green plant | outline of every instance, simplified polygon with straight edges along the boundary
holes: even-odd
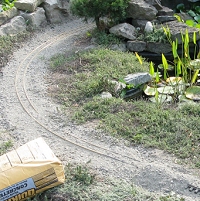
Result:
[[[114,201],[112,200],[119,201],[138,200],[153,201],[184,201],[184,199],[173,196],[168,195],[164,196],[159,196],[155,193],[151,193],[145,190],[129,183],[123,180],[116,180],[108,178],[98,177],[94,177],[94,182],[88,185],[80,182],[79,180],[75,180],[74,177],[77,171],[77,167],[81,167],[82,171],[84,168],[91,176],[91,171],[88,167],[77,165],[68,164],[65,169],[66,181],[64,184],[44,192],[38,195],[30,200],[36,201],[57,200],[84,201],[94,201],[98,200],[105,201]]]
[[[167,43],[168,41],[166,35],[165,36],[163,29],[161,28],[157,28],[155,25],[152,32],[147,32],[141,33],[139,30],[137,34],[137,39],[140,40],[148,42],[152,42]]]
[[[174,15],[177,19],[178,21],[185,22],[188,26],[193,27],[200,28],[200,6],[196,4],[192,4],[194,5],[190,6],[190,8],[186,9],[185,5],[182,3],[181,3],[177,5],[176,10],[177,13]],[[179,13],[186,13],[194,19],[189,19],[185,21],[180,17]]]
[[[87,169],[87,168],[81,166],[77,166],[74,173],[74,180],[83,184],[88,185],[92,184],[94,180],[94,178],[95,176],[89,173]]]
[[[108,34],[104,31],[95,30],[90,34],[95,38],[95,42],[100,45],[105,45],[103,46],[109,47],[110,45],[117,44],[121,44],[119,43],[123,40],[113,34]]]
[[[84,17],[86,21],[90,18],[93,18],[96,23],[97,28],[100,30],[105,29],[105,24],[101,22],[99,18],[106,17],[111,20],[111,22],[117,23],[118,22],[126,18],[126,8],[127,10],[129,0],[106,0],[108,1],[102,0],[72,0],[70,8],[73,14],[78,16],[80,17]]]
[[[0,144],[0,155],[5,154],[3,153],[7,153],[5,152],[13,146],[13,145],[11,141],[6,141],[8,142],[4,142]]]
[[[2,7],[3,11],[9,10],[10,9],[15,6],[14,5],[15,0],[2,0]]]
[[[173,62],[169,63],[166,58],[164,54],[162,54],[162,69],[163,76],[161,79],[157,68],[156,74],[152,61],[150,64],[149,72],[152,77],[152,82],[148,84],[151,87],[145,87],[144,90],[147,95],[153,95],[154,93],[155,98],[155,102],[162,102],[164,96],[164,100],[172,101],[177,102],[179,96],[187,92],[187,87],[190,86],[195,85],[197,80],[200,69],[200,62],[199,57],[200,55],[196,53],[197,46],[196,37],[196,31],[193,35],[194,53],[193,57],[190,54],[190,47],[191,41],[187,30],[186,28],[185,33],[181,33],[181,39],[182,37],[181,46],[182,53],[179,56],[178,49],[180,46],[177,39],[174,42],[171,38],[171,34],[169,28],[163,27],[164,32],[168,40],[172,47]],[[193,90],[195,94],[195,98],[198,99],[198,92],[197,94],[198,87],[194,88],[194,87],[189,90],[190,95]],[[170,77],[168,71],[174,71],[173,77]],[[137,58],[138,58],[141,65],[142,65],[139,55],[136,53]],[[161,80],[163,87],[158,86],[158,84]],[[192,97],[191,95],[186,97]]]

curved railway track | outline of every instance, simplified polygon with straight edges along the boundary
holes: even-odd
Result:
[[[48,47],[52,46],[57,43],[62,42],[62,40],[66,39],[74,35],[75,34],[83,32],[88,30],[94,27],[94,26],[95,25],[91,24],[86,26],[80,27],[69,32],[65,33],[63,33],[47,41],[36,48],[28,54],[17,68],[17,70],[15,80],[15,89],[19,102],[25,113],[26,113],[38,124],[47,131],[57,137],[74,145],[78,147],[94,153],[100,155],[110,158],[114,160],[120,161],[123,163],[127,163],[131,165],[131,163],[126,162],[124,159],[126,158],[133,161],[136,161],[136,159],[122,154],[111,151],[105,148],[98,145],[79,138],[77,136],[70,134],[66,137],[55,131],[56,129],[53,130],[48,127],[49,122],[47,122],[43,116],[43,114],[39,113],[38,109],[37,108],[31,100],[27,92],[26,85],[26,74],[30,66],[33,61],[43,50],[48,49]]]

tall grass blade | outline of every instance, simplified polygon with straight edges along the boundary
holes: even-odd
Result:
[[[196,70],[192,77],[191,84],[194,84],[196,81],[198,76],[199,70]]]
[[[165,56],[164,55],[163,53],[162,56],[162,60],[164,71],[164,80],[168,79],[167,78],[167,75],[168,63]]]
[[[177,71],[177,76],[179,76],[182,72],[181,67],[182,63],[180,59],[179,59],[177,63],[177,67],[176,65]]]
[[[154,65],[152,61],[150,63],[150,75],[152,75],[153,76],[155,71],[154,70]]]
[[[176,58],[178,57],[177,50],[177,41],[175,42],[174,40],[172,44],[172,49],[173,57]]]
[[[135,54],[140,64],[142,65],[142,63],[143,63],[141,58],[136,51]]]
[[[193,35],[193,42],[196,46],[196,32],[194,32]]]

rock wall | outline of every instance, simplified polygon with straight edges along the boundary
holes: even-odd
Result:
[[[66,20],[69,16],[69,0],[18,0],[15,2],[15,6],[11,9],[6,11],[0,12],[0,34],[1,36],[6,35],[13,35],[21,32],[27,29],[27,27],[37,28],[48,23],[60,23]]]

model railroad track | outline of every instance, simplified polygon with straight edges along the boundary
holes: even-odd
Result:
[[[57,128],[50,128],[51,126],[42,114],[39,113],[37,108],[34,103],[29,96],[27,92],[26,85],[26,75],[29,68],[34,59],[38,57],[41,52],[58,43],[65,39],[69,38],[79,33],[85,32],[95,26],[91,24],[86,26],[85,26],[74,29],[67,33],[63,33],[47,41],[39,46],[27,55],[20,64],[17,68],[17,71],[15,79],[15,90],[20,104],[25,112],[38,124],[44,129],[48,132],[57,137],[61,139],[82,149],[84,149],[99,155],[104,156],[110,158],[114,160],[120,161],[123,163],[127,163],[131,165],[137,159],[111,151],[110,150],[100,146],[79,138],[76,136],[69,133],[66,135],[60,134]],[[131,163],[128,163],[124,158],[131,160]]]
[[[39,46],[32,51],[25,57],[17,68],[15,80],[15,89],[18,100],[25,113],[27,113],[31,118],[34,121],[41,127],[45,130],[58,138],[71,144],[81,149],[84,149],[95,154],[117,161],[121,162],[122,164],[125,163],[131,166],[134,165],[134,161],[138,160],[133,157],[127,155],[112,151],[109,149],[102,147],[101,146],[87,141],[69,133],[62,134],[58,132],[59,128],[52,128],[49,123],[44,116],[40,113],[32,100],[32,98],[28,96],[26,85],[26,75],[29,68],[34,59],[38,57],[41,52],[56,44],[77,34],[85,32],[90,29],[94,27],[93,23],[88,25],[85,25],[76,29],[74,29],[69,32],[58,35],[52,39],[49,40]],[[196,193],[200,193],[200,188],[196,187],[192,185],[188,184],[186,188],[190,191]],[[126,160],[128,158],[129,162]]]

